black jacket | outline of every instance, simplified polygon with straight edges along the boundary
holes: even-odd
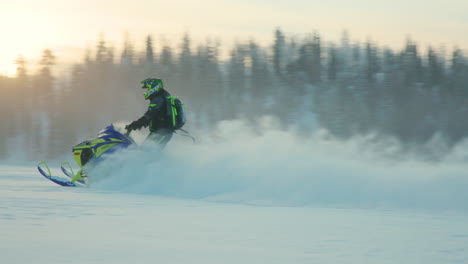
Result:
[[[134,129],[139,129],[144,126],[145,127],[149,126],[149,131],[154,132],[160,129],[171,129],[170,122],[170,116],[167,112],[167,102],[166,97],[169,97],[171,95],[165,90],[163,89],[151,97],[150,98],[150,104],[147,111],[145,113],[141,118],[134,122]]]

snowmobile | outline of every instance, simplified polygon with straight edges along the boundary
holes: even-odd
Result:
[[[88,176],[85,170],[86,167],[93,166],[105,159],[106,156],[117,151],[124,149],[136,144],[134,140],[129,136],[130,132],[123,134],[116,130],[112,124],[111,124],[98,133],[96,138],[86,140],[72,147],[73,156],[80,170],[75,174],[70,164],[67,162],[62,163],[61,170],[68,179],[62,177],[52,176],[51,172],[48,165],[45,161],[38,163],[38,171],[46,178],[59,185],[69,187],[81,187],[89,185]]]

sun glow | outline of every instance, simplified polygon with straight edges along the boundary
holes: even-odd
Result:
[[[13,63],[0,63],[0,75],[1,75],[9,77],[13,77],[16,75],[17,69],[17,65]]]

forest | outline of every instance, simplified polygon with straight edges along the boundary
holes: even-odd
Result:
[[[41,57],[39,71],[32,72],[27,58],[19,56],[16,61],[17,72],[15,77],[0,76],[0,161],[24,152],[24,159],[56,158],[84,139],[83,135],[91,136],[112,122],[137,120],[148,107],[138,81],[151,77],[163,78],[166,89],[185,103],[188,119],[187,126],[190,130],[210,132],[221,120],[242,119],[254,128],[264,116],[270,116],[278,119],[281,129],[294,129],[304,136],[311,135],[321,128],[337,140],[346,140],[356,136],[370,134],[397,140],[408,151],[417,149],[437,137],[443,144],[438,156],[466,138],[468,109],[468,62],[461,48],[421,47],[413,39],[402,40],[402,49],[381,46],[370,40],[364,42],[352,41],[348,33],[344,32],[339,42],[325,41],[317,31],[301,37],[284,33],[280,28],[272,32],[271,45],[264,47],[252,39],[236,43],[229,51],[229,56],[221,58],[222,44],[216,40],[207,40],[202,43],[193,43],[189,34],[182,35],[180,44],[164,43],[157,46],[151,35],[142,40],[145,50],[138,50],[128,37],[119,49],[107,42],[103,34],[99,36],[94,47],[86,48],[81,60],[72,65],[66,74],[57,75],[53,72],[59,60],[51,49],[45,49]]]

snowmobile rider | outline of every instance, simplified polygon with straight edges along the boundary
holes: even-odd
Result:
[[[173,136],[174,129],[171,125],[170,118],[167,114],[167,102],[166,98],[170,97],[170,94],[165,90],[161,79],[153,78],[149,78],[139,82],[143,84],[141,88],[148,90],[144,94],[144,98],[151,101],[150,102],[148,109],[142,117],[126,126],[125,129],[129,132],[133,130],[138,130],[144,127],[149,127],[150,133],[146,139],[156,142],[162,150]]]

